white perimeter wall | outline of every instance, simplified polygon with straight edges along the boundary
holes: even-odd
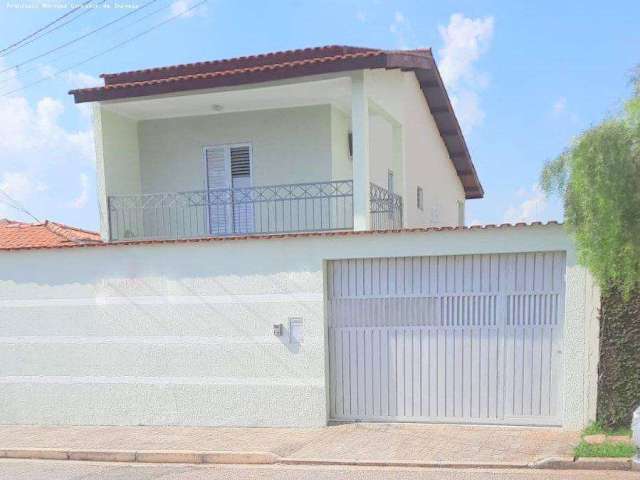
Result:
[[[564,427],[577,430],[595,415],[597,324],[592,282],[584,269],[576,266],[574,250],[560,226],[536,226],[481,230],[220,241],[0,252],[0,424],[305,425],[324,425],[327,419],[324,295],[324,260],[341,258],[544,251],[566,250],[568,262],[564,354]],[[287,324],[290,317],[301,317],[304,322],[304,342],[300,347],[272,334],[273,323]]]

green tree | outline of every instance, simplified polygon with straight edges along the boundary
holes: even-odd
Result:
[[[626,298],[640,285],[640,74],[634,78],[634,94],[625,104],[621,112],[582,133],[563,154],[546,164],[541,175],[541,187],[548,195],[557,194],[563,198],[565,211],[565,224],[575,239],[579,262],[589,268],[603,289],[614,285],[622,290]]]
[[[579,262],[588,268],[597,279],[602,289],[600,316],[600,352],[598,383],[597,422],[609,428],[629,426],[632,414],[640,398],[640,293],[640,69],[634,81],[634,93],[621,111],[581,134],[563,154],[546,164],[541,175],[541,185],[546,194],[558,194],[563,198],[565,210],[565,224],[575,239]]]

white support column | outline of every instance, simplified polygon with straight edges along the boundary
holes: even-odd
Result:
[[[402,126],[398,121],[390,122],[392,127],[392,151],[393,157],[392,162],[394,174],[397,180],[397,186],[396,193],[400,194],[403,200],[402,219],[402,225],[407,228],[408,224],[407,220],[408,202],[412,197],[416,193],[408,191],[407,182],[405,158],[404,145],[404,134]]]
[[[351,112],[353,155],[353,195],[354,231],[371,230],[370,205],[370,166],[369,143],[369,108],[364,79],[364,71],[352,75],[352,107]]]
[[[103,241],[110,241],[109,217],[105,175],[104,154],[103,132],[102,123],[102,111],[99,103],[93,103],[92,108],[93,132],[96,157],[96,181],[100,226],[100,235]]]

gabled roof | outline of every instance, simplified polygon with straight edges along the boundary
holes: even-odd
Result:
[[[98,233],[77,228],[54,222],[46,221],[39,223],[28,223],[13,221],[6,219],[0,219],[0,250],[9,250],[29,248],[52,248],[75,245],[81,245],[102,243]]]
[[[465,191],[466,198],[481,198],[484,193],[461,130],[431,51],[427,49],[402,51],[343,46],[327,46],[278,52],[258,55],[101,75],[105,82],[105,86],[71,90],[76,103],[112,100],[258,83],[315,75],[366,69],[398,69],[415,72],[421,88]]]

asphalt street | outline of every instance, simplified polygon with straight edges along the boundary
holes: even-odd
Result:
[[[117,480],[200,480],[235,479],[300,480],[304,479],[323,480],[385,480],[389,479],[402,480],[583,480],[608,479],[615,480],[640,479],[640,472],[571,471],[531,470],[526,469],[512,470],[495,470],[473,469],[468,470],[364,467],[334,467],[274,465],[264,466],[154,464],[138,464],[29,460],[6,460],[0,460],[0,480],[81,480],[94,479]]]

